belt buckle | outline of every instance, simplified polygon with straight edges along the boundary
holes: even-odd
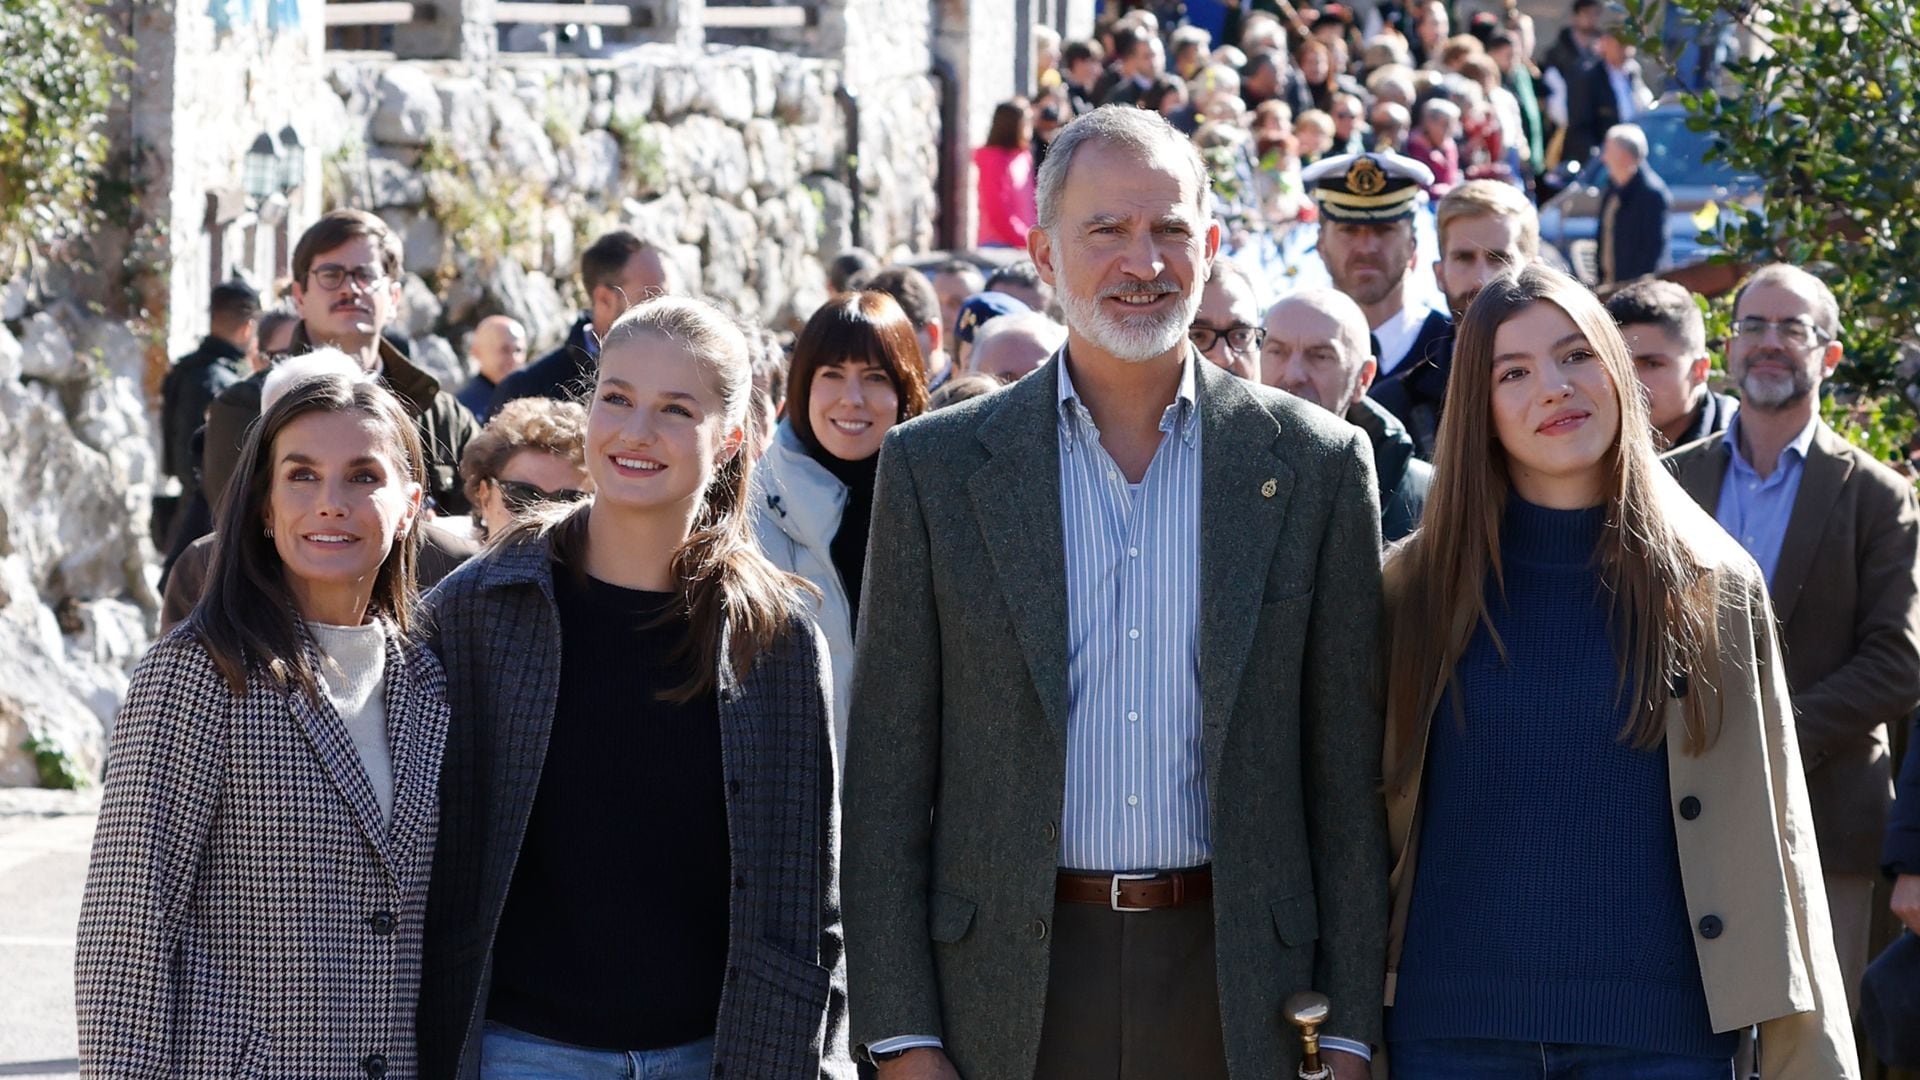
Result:
[[[1110,910],[1117,912],[1143,912],[1153,910],[1149,907],[1137,907],[1123,906],[1120,902],[1120,886],[1123,881],[1135,881],[1152,880],[1162,876],[1157,873],[1116,873],[1111,876],[1109,894]]]

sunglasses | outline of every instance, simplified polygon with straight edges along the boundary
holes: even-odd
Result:
[[[569,488],[547,491],[533,484],[522,481],[500,480],[496,482],[500,488],[503,500],[508,509],[516,512],[525,510],[543,503],[575,503],[587,497],[587,491]]]

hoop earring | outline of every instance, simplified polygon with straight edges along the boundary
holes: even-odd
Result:
[[[272,539],[274,535],[271,525],[263,528],[263,535],[268,539]]]

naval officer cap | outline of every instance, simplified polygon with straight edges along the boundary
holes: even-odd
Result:
[[[1433,173],[1417,160],[1390,152],[1366,152],[1329,157],[1303,170],[1302,179],[1314,195],[1324,219],[1343,223],[1389,223],[1411,218],[1419,191],[1433,183]]]

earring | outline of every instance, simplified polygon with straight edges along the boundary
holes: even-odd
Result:
[[[263,528],[263,535],[268,539],[272,539],[274,535],[271,525]]]

